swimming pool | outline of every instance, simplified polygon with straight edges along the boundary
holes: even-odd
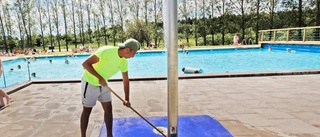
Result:
[[[244,72],[267,71],[290,70],[313,69],[320,69],[320,53],[300,52],[293,53],[280,50],[268,51],[267,49],[260,48],[256,49],[238,49],[216,50],[209,49],[203,50],[193,50],[186,54],[179,51],[178,58],[179,61],[178,66],[179,73],[182,73],[181,69],[185,67],[200,68],[206,73]],[[29,66],[30,73],[36,73],[36,77],[30,76],[30,80],[39,79],[49,79],[72,78],[81,78],[81,74],[83,70],[81,64],[89,55],[82,55],[77,57],[63,56],[40,57],[35,61],[31,60]],[[150,76],[159,76],[167,74],[167,54],[163,51],[158,52],[138,52],[135,57],[129,60],[129,77]],[[20,58],[15,60],[7,61],[3,62],[6,85],[7,86],[13,85],[20,82],[29,80],[28,66],[24,59]],[[65,57],[69,60],[71,64],[64,64]],[[2,76],[1,81],[1,87],[4,87],[4,81]],[[121,77],[120,72],[113,77]],[[52,63],[48,62],[51,58]],[[20,65],[21,69],[16,68]],[[11,67],[15,70],[10,71]]]

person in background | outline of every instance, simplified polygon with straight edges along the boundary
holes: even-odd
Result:
[[[193,70],[193,73],[200,73],[199,70]],[[182,72],[185,73],[185,68],[182,68]],[[190,72],[189,71],[189,73],[190,73]]]
[[[238,44],[239,38],[237,34],[238,33],[236,33],[233,38],[234,46],[238,47]]]
[[[80,120],[81,134],[82,137],[86,137],[86,132],[88,125],[89,119],[92,109],[95,105],[97,100],[101,102],[104,112],[104,120],[106,125],[107,133],[107,137],[113,137],[112,126],[113,128],[113,119],[112,106],[111,93],[108,89],[108,80],[114,75],[121,70],[122,74],[123,83],[124,87],[125,99],[124,105],[130,108],[131,104],[129,101],[129,88],[128,67],[128,63],[127,59],[134,57],[136,53],[140,48],[140,44],[137,40],[133,39],[128,39],[123,43],[119,44],[119,47],[109,46],[100,47],[97,51],[86,59],[82,64],[85,70],[83,72],[81,81],[82,101],[83,109]]]
[[[88,50],[89,54],[93,49],[92,48],[91,42],[90,45],[88,46]]]
[[[30,60],[36,61],[36,57],[34,56],[33,56],[28,60],[32,59]]]
[[[68,59],[65,59],[65,64],[69,64],[70,63]]]
[[[4,98],[6,98],[7,104],[8,105],[10,101],[10,97],[6,92],[1,89],[0,90],[0,104],[1,102],[0,107],[1,108],[5,106],[7,105],[4,103]],[[3,67],[1,59],[0,60],[0,78],[2,75],[3,71]]]
[[[289,52],[292,50],[290,48],[286,48],[286,51]]]
[[[83,52],[84,48],[84,45],[82,44],[80,44],[80,49],[79,47],[80,52]]]
[[[182,41],[181,38],[178,42],[178,47],[182,49],[183,50],[184,50],[184,46]]]

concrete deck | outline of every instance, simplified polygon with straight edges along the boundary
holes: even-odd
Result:
[[[320,74],[312,74],[310,75],[284,75],[280,76],[246,77],[219,78],[179,79],[179,115],[210,115],[216,119],[236,137],[316,137],[320,136]],[[9,95],[15,100],[6,108],[0,111],[0,137],[75,137],[80,136],[79,119],[82,110],[80,88],[80,83],[52,83],[48,84],[32,84]],[[167,116],[167,80],[149,80],[147,81],[131,81],[131,102],[133,107],[144,116]],[[98,137],[103,121],[103,111],[100,104],[97,104],[92,113],[88,130],[89,137]],[[134,112],[123,106],[119,99],[113,96],[113,107],[114,117],[138,117]],[[122,82],[110,82],[110,87],[123,97]]]

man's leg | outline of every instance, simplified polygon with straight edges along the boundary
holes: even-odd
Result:
[[[6,95],[8,96],[5,96],[7,101],[7,104],[9,104],[11,100],[10,96]]]
[[[5,106],[4,99],[3,101],[3,97],[4,96],[0,95],[0,104],[1,102],[0,108]]]
[[[86,131],[88,126],[89,118],[92,110],[92,106],[91,108],[87,107],[84,107],[83,105],[83,110],[81,116],[81,120],[80,124],[81,130],[81,137],[86,137]]]
[[[104,118],[107,130],[107,137],[113,137],[112,126],[113,128],[113,118],[112,107],[112,103],[111,101],[109,102],[101,102],[102,105],[104,110]]]
[[[4,92],[1,88],[0,90],[0,94],[1,98],[0,101],[2,106],[5,106],[3,99],[3,97],[5,97],[7,101],[7,104],[9,104],[10,100],[9,94],[8,96],[6,92]]]

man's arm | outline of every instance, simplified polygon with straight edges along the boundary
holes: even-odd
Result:
[[[124,87],[125,99],[126,102],[124,102],[124,106],[125,105],[128,107],[132,106],[131,105],[129,101],[130,99],[130,89],[129,91],[130,87],[128,75],[128,72],[122,72],[123,82]]]
[[[97,63],[98,61],[99,63],[99,58],[95,55],[93,54],[85,60],[82,64],[83,67],[90,73],[99,79],[99,81],[100,85],[104,87],[108,86],[105,80],[101,75],[97,73],[95,69],[93,68],[93,64]]]

